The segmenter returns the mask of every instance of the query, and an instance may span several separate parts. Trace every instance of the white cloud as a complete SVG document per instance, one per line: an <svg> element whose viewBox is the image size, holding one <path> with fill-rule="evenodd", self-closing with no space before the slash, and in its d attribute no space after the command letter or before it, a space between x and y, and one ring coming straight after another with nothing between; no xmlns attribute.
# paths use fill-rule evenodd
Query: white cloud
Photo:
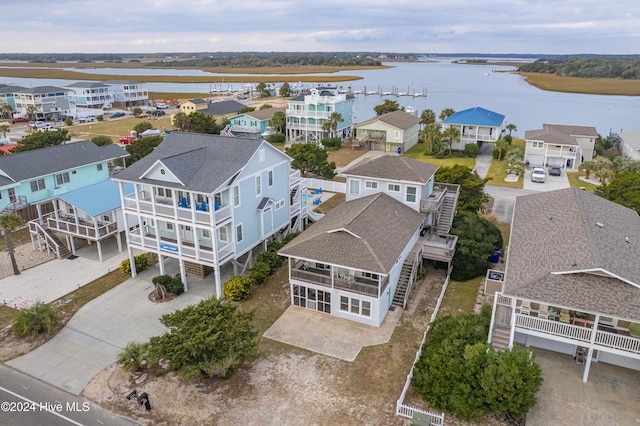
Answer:
<svg viewBox="0 0 640 426"><path fill-rule="evenodd" d="M0 35L6 52L115 52L292 50L299 51L355 50L411 52L562 53L640 53L640 36L636 18L640 15L640 3L626 0L566 0L562 2L546 0L529 1L519 0L431 0L422 2L417 0L326 0L322 2L303 2L291 0L248 0L240 2L221 0L194 0L186 2L171 0L50 0L44 5L40 0L25 0L18 3L0 4L0 14L7 25L0 26Z"/></svg>

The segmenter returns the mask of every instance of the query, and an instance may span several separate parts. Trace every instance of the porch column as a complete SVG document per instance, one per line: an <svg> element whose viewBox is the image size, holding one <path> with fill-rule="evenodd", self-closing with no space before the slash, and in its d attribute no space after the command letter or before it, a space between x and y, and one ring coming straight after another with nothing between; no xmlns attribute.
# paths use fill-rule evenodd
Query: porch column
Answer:
<svg viewBox="0 0 640 426"><path fill-rule="evenodd" d="M160 273L160 275L164 275L166 274L165 269L164 257L162 254L158 254L158 261Z"/></svg>
<svg viewBox="0 0 640 426"><path fill-rule="evenodd" d="M136 269L134 255L131 247L129 245L128 247L128 254L129 256L131 273L132 277L136 277L137 275L137 271Z"/></svg>
<svg viewBox="0 0 640 426"><path fill-rule="evenodd" d="M122 252L122 248L121 233L120 231L117 231L115 236L117 241L118 252L120 253Z"/></svg>
<svg viewBox="0 0 640 426"><path fill-rule="evenodd" d="M98 239L97 243L97 247L99 259L99 261L101 264L103 260L102 253L101 243Z"/></svg>
<svg viewBox="0 0 640 426"><path fill-rule="evenodd" d="M185 264L184 259L183 261L182 256L179 260L181 278L184 285L184 291L187 292L188 290L187 284L187 280Z"/></svg>
<svg viewBox="0 0 640 426"><path fill-rule="evenodd" d="M512 297L511 300L511 315L510 322L509 339L509 343L508 347L511 348L513 347L514 335L515 335L516 313L516 305L517 301L516 297Z"/></svg>
<svg viewBox="0 0 640 426"><path fill-rule="evenodd" d="M583 382L587 383L591 363L593 355L593 347L595 343L596 336L597 330L597 325L599 321L599 316L600 315L596 314L590 338L590 345L588 351L587 359L585 364L585 368L583 374Z"/></svg>
<svg viewBox="0 0 640 426"><path fill-rule="evenodd" d="M220 273L220 267L218 263L216 262L214 269L215 282L216 290L216 297L219 299L223 297L223 290L221 278Z"/></svg>
<svg viewBox="0 0 640 426"><path fill-rule="evenodd" d="M40 204L36 204L37 214L38 212L39 224L42 226L44 223L44 219L43 221L41 206Z"/></svg>

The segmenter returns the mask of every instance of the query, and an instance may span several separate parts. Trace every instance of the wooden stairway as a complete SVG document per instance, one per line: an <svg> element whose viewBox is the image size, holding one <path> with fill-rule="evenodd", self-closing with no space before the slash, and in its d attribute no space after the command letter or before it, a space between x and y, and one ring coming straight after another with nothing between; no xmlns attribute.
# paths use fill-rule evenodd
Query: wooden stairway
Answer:
<svg viewBox="0 0 640 426"><path fill-rule="evenodd" d="M405 296L408 290L410 285L412 285L411 279L413 267L413 263L410 259L406 259L402 267L398 281L398 284L391 305L405 309Z"/></svg>
<svg viewBox="0 0 640 426"><path fill-rule="evenodd" d="M509 328L499 326L495 324L492 335L491 343L493 347L496 351L503 351L508 348L509 344L509 338L510 332Z"/></svg>
<svg viewBox="0 0 640 426"><path fill-rule="evenodd" d="M63 244L55 234L55 233L50 230L46 228L42 227L40 231L46 233L48 237L43 236L44 242L48 245L49 249L56 253L56 247L50 244L49 238L55 242L59 246L60 254L59 259L65 259L71 256L72 254L68 249L65 244Z"/></svg>
<svg viewBox="0 0 640 426"><path fill-rule="evenodd" d="M451 194L447 193L443 201L442 207L438 221L437 228L437 235L445 235L449 234L453 221L457 205L457 198L455 194Z"/></svg>

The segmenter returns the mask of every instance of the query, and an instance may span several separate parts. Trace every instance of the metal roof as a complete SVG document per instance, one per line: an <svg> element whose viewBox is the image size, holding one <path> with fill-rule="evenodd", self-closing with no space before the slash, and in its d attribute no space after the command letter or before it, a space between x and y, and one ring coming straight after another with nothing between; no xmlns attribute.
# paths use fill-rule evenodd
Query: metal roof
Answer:
<svg viewBox="0 0 640 426"><path fill-rule="evenodd" d="M488 126L497 127L501 126L506 116L480 107L475 107L469 109L457 112L453 114L443 121L443 123L448 124L474 125L481 126Z"/></svg>
<svg viewBox="0 0 640 426"><path fill-rule="evenodd" d="M59 195L58 197L93 217L112 211L121 207L121 203L119 186L116 182L109 180L108 180ZM132 193L134 189L132 184L125 184L125 194Z"/></svg>

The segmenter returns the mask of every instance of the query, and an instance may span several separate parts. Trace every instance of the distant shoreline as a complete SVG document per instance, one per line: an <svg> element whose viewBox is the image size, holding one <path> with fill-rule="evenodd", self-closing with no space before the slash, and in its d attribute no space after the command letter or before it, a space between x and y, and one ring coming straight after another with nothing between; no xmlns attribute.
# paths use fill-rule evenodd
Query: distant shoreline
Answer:
<svg viewBox="0 0 640 426"><path fill-rule="evenodd" d="M625 80L621 79L593 78L566 77L553 74L539 73L535 73L513 72L513 73L524 76L526 82L542 90L568 93L589 94L599 95L640 96L640 80Z"/></svg>

